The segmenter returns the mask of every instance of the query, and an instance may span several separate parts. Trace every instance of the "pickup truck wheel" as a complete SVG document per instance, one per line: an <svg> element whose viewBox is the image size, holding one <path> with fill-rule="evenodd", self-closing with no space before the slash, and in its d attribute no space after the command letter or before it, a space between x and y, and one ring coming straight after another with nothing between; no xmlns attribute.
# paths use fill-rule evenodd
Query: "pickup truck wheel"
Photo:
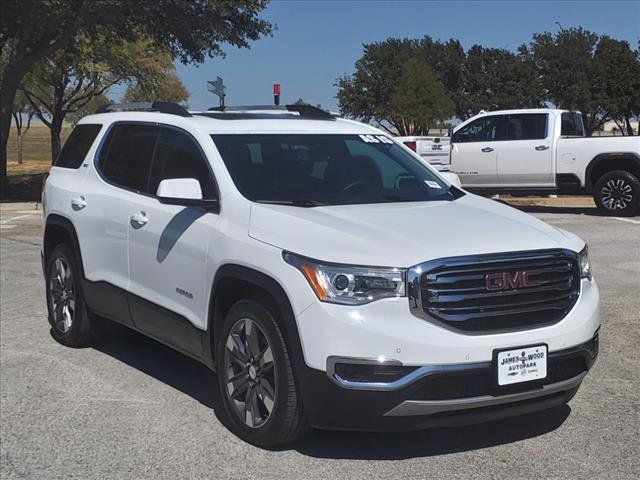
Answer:
<svg viewBox="0 0 640 480"><path fill-rule="evenodd" d="M232 432L244 440L260 447L272 447L289 443L299 439L308 430L294 376L287 346L277 322L268 308L253 300L241 300L232 307L226 316L217 341L218 381L224 407Z"/></svg>
<svg viewBox="0 0 640 480"><path fill-rule="evenodd" d="M74 347L88 346L92 341L91 321L82 295L79 271L72 250L65 244L60 244L53 249L47 261L46 270L46 287L48 315L52 336L59 342L67 346Z"/></svg>
<svg viewBox="0 0 640 480"><path fill-rule="evenodd" d="M603 212L609 215L628 216L632 216L636 215L640 207L640 180L630 172L619 170L606 173L596 181L594 188L594 199L599 209Z"/></svg>

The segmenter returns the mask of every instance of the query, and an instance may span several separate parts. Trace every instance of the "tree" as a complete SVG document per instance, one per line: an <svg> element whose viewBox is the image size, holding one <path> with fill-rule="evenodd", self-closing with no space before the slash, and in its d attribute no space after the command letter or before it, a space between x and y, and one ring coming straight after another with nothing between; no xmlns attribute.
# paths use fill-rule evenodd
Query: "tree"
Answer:
<svg viewBox="0 0 640 480"><path fill-rule="evenodd" d="M32 120L35 114L35 112L26 98L22 93L15 96L12 114L16 130L17 144L17 162L19 165L23 163L23 139L30 128Z"/></svg>
<svg viewBox="0 0 640 480"><path fill-rule="evenodd" d="M494 110L541 107L543 103L544 94L533 62L526 52L521 50L517 55L504 49L490 48L485 48L479 45L474 45L468 50L464 63L464 78L458 99L456 112L459 118L466 119L482 110Z"/></svg>
<svg viewBox="0 0 640 480"><path fill-rule="evenodd" d="M146 37L151 38L160 46L178 56L183 63L202 62L206 56L223 55L222 44L226 43L239 47L248 47L250 41L272 32L273 25L257 16L266 6L268 0L194 0L190 2L179 0L139 0L135 2L123 2L119 0L53 0L23 1L9 0L3 2L0 20L1 69L0 76L0 179L3 195L6 190L6 151L14 97L23 77L40 61L69 45L80 33L91 39L100 34L113 34L119 38L130 41Z"/></svg>
<svg viewBox="0 0 640 480"><path fill-rule="evenodd" d="M445 42L439 41L435 41L428 36L424 36L418 43L417 48L417 54L419 58L423 58L431 67L441 80L448 97L454 100L455 107L455 114L458 118L466 119L468 115L464 107L464 86L466 78L465 65L466 54L460 42L455 39L451 39Z"/></svg>
<svg viewBox="0 0 640 480"><path fill-rule="evenodd" d="M139 79L136 83L129 86L126 91L123 97L123 102L161 101L181 103L186 101L189 97L189 93L177 75L174 68L166 72L163 76L149 81L149 79Z"/></svg>
<svg viewBox="0 0 640 480"><path fill-rule="evenodd" d="M601 81L605 91L603 108L616 123L621 131L629 135L635 135L630 120L640 114L640 60L637 53L632 50L628 42L612 39L607 36L603 36L598 43L594 57L598 64L603 77Z"/></svg>
<svg viewBox="0 0 640 480"><path fill-rule="evenodd" d="M413 58L406 62L402 69L402 73L395 84L388 107L389 115L386 121L394 127L401 136L414 135L428 135L431 127L438 123L442 124L446 119L450 118L454 110L454 103L446 94L443 84L425 60Z"/></svg>
<svg viewBox="0 0 640 480"><path fill-rule="evenodd" d="M150 39L129 42L102 35L90 40L84 36L77 37L75 43L38 63L24 78L20 88L43 123L50 129L52 161L57 157L61 147L60 133L66 116L86 107L96 97L104 96L107 91L115 85L136 79L149 85L161 83L166 77L167 70L173 69L171 54L158 49Z"/></svg>
<svg viewBox="0 0 640 480"><path fill-rule="evenodd" d="M398 39L391 38L384 41L364 45L364 54L356 63L356 69L353 75L340 77L337 81L338 90L337 99L342 114L369 122L373 121L389 132L405 135L421 132L440 116L442 111L448 109L448 97L440 76L435 73L426 60L429 46L431 55L437 49L431 44L422 44L420 40ZM426 98L426 92L435 92L445 99L443 105L440 98ZM420 97L411 99L409 94L402 93L402 88ZM401 111L401 109L409 107L411 101L411 110ZM426 110L418 116L417 109ZM436 109L433 113L429 112L430 108ZM424 81L425 86L418 85Z"/></svg>
<svg viewBox="0 0 640 480"><path fill-rule="evenodd" d="M534 61L542 82L546 97L559 108L581 111L586 132L588 136L601 127L611 118L604 106L606 99L606 88L603 82L604 75L603 66L595 57L599 38L598 34L579 28L563 29L555 35L548 32L535 34L529 48L521 47Z"/></svg>

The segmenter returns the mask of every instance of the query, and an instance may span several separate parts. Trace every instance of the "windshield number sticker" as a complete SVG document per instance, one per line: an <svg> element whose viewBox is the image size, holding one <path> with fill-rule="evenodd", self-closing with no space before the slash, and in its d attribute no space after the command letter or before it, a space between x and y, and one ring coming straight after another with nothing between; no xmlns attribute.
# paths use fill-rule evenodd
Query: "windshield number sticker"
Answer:
<svg viewBox="0 0 640 480"><path fill-rule="evenodd" d="M437 182L433 181L425 180L425 184L431 188L437 189L441 189L442 188Z"/></svg>
<svg viewBox="0 0 640 480"><path fill-rule="evenodd" d="M380 143L393 144L393 141L384 135L375 135L362 134L358 136L365 142L368 143Z"/></svg>

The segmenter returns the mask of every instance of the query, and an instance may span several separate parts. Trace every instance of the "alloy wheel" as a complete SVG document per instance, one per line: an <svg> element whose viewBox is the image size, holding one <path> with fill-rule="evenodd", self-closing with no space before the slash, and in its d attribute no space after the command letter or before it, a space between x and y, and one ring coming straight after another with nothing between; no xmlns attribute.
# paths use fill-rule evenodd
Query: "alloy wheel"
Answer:
<svg viewBox="0 0 640 480"><path fill-rule="evenodd" d="M226 393L239 418L250 428L258 428L265 424L270 417L276 400L277 373L275 368L272 349L264 332L256 322L248 318L244 318L237 321L232 327L226 340L224 358L224 368L223 373L226 386Z"/></svg>
<svg viewBox="0 0 640 480"><path fill-rule="evenodd" d="M631 202L633 198L633 190L631 185L621 178L613 178L603 185L601 190L602 194L601 197L602 205L609 210L624 210Z"/></svg>
<svg viewBox="0 0 640 480"><path fill-rule="evenodd" d="M57 329L62 333L66 333L72 328L76 306L76 298L75 285L71 268L67 262L62 258L58 257L55 260L49 276L49 284L51 307L54 324Z"/></svg>

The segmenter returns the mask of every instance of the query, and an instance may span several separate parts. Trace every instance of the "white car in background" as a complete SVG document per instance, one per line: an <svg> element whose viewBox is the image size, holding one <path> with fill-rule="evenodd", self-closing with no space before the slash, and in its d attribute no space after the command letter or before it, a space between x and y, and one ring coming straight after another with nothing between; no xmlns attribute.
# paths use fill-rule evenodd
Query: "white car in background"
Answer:
<svg viewBox="0 0 640 480"><path fill-rule="evenodd" d="M424 160L439 171L449 171L449 159L450 141L449 137L427 136L403 136L394 138L415 152Z"/></svg>
<svg viewBox="0 0 640 480"><path fill-rule="evenodd" d="M622 216L636 215L640 210L640 137L585 137L581 113L554 109L527 109L482 112L455 127L451 137L450 170L458 174L465 189L484 194L517 193L540 195L549 194L591 194L599 208L606 214Z"/></svg>

